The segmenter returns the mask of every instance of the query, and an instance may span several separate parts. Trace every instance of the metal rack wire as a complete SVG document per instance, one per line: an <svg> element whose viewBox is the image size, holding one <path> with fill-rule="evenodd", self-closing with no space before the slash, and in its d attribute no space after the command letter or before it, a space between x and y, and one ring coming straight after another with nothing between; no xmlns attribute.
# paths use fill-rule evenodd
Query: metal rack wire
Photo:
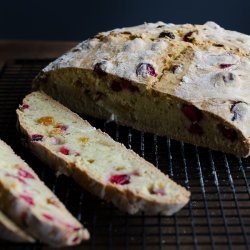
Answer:
<svg viewBox="0 0 250 250"><path fill-rule="evenodd" d="M244 159L238 159L232 156L193 146L165 138L141 132L111 123L107 124L100 120L86 117L93 125L104 130L116 140L123 143L154 164L180 184L186 186L192 193L191 201L185 208L172 217L139 215L131 216L120 212L110 204L104 202L84 191L70 179L64 176L56 177L52 171L21 146L19 138L15 128L16 120L15 110L22 99L30 90L31 81L41 68L45 66L51 60L19 60L6 64L0 72L0 137L12 146L16 152L22 156L34 169L45 182L58 196L75 216L89 228L92 237L90 241L84 244L84 249L193 249L250 249L250 158ZM29 245L0 242L0 249L44 249L42 244Z"/></svg>

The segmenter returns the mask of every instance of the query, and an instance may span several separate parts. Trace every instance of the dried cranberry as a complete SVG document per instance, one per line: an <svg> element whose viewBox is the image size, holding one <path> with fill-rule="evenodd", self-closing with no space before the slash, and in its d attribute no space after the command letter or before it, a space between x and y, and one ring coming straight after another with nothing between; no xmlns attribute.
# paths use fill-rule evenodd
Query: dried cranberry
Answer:
<svg viewBox="0 0 250 250"><path fill-rule="evenodd" d="M118 92L122 91L122 87L120 82L116 81L114 81L112 82L110 87L113 91Z"/></svg>
<svg viewBox="0 0 250 250"><path fill-rule="evenodd" d="M191 37L194 32L193 31L189 31L191 32L186 33L183 38L183 39L185 42L189 42L192 43L194 39L195 38L191 38Z"/></svg>
<svg viewBox="0 0 250 250"><path fill-rule="evenodd" d="M53 221L54 219L51 215L47 214L42 214L42 216L48 220Z"/></svg>
<svg viewBox="0 0 250 250"><path fill-rule="evenodd" d="M107 73L105 71L104 72L102 68L103 62L99 62L95 64L94 67L94 72L101 76L107 75Z"/></svg>
<svg viewBox="0 0 250 250"><path fill-rule="evenodd" d="M18 181L25 185L27 185L27 183L24 179L20 177L16 177ZM14 177L14 176L13 175L13 177Z"/></svg>
<svg viewBox="0 0 250 250"><path fill-rule="evenodd" d="M77 152L76 151L75 156L80 156L80 154L81 153Z"/></svg>
<svg viewBox="0 0 250 250"><path fill-rule="evenodd" d="M227 127L221 124L220 125L219 123L218 128L223 135L224 137L233 142L234 141L237 139L237 134L235 130Z"/></svg>
<svg viewBox="0 0 250 250"><path fill-rule="evenodd" d="M32 197L27 195L20 195L21 200L22 199L27 203L32 206L34 205L34 202Z"/></svg>
<svg viewBox="0 0 250 250"><path fill-rule="evenodd" d="M159 189L155 191L155 194L158 194L162 196L165 195L165 191L163 189Z"/></svg>
<svg viewBox="0 0 250 250"><path fill-rule="evenodd" d="M28 104L27 104L23 104L18 107L22 110L27 109L30 107Z"/></svg>
<svg viewBox="0 0 250 250"><path fill-rule="evenodd" d="M110 180L111 184L112 183L123 185L131 183L130 182L130 176L125 174L120 174L122 175L112 175L109 180Z"/></svg>
<svg viewBox="0 0 250 250"><path fill-rule="evenodd" d="M203 133L203 130L201 126L199 124L195 123L193 124L191 124L188 130L191 134L200 135L204 134Z"/></svg>
<svg viewBox="0 0 250 250"><path fill-rule="evenodd" d="M218 66L222 69L223 69L233 66L235 64L221 64Z"/></svg>
<svg viewBox="0 0 250 250"><path fill-rule="evenodd" d="M162 32L159 34L159 38L163 38L167 37L173 39L175 39L175 35L171 32Z"/></svg>
<svg viewBox="0 0 250 250"><path fill-rule="evenodd" d="M43 135L37 134L33 134L31 137L31 141L41 141L43 139Z"/></svg>
<svg viewBox="0 0 250 250"><path fill-rule="evenodd" d="M181 109L183 113L190 121L194 122L198 122L202 120L203 116L201 111L194 106L190 105L183 105L182 109Z"/></svg>
<svg viewBox="0 0 250 250"><path fill-rule="evenodd" d="M66 131L68 128L68 126L63 124L58 124L54 127L59 128L63 131Z"/></svg>
<svg viewBox="0 0 250 250"><path fill-rule="evenodd" d="M174 74L179 73L182 71L182 65L176 64L178 65L173 65L171 69Z"/></svg>
<svg viewBox="0 0 250 250"><path fill-rule="evenodd" d="M145 77L144 78L148 75L155 77L157 76L157 74L154 68L151 64L147 63L141 63L137 66L136 73L139 76Z"/></svg>
<svg viewBox="0 0 250 250"><path fill-rule="evenodd" d="M75 231L79 231L81 228L82 227L77 227L73 225L69 224L66 224L64 225L71 229Z"/></svg>
<svg viewBox="0 0 250 250"><path fill-rule="evenodd" d="M70 150L69 149L65 147L61 147L59 150L62 154L67 155L71 154L70 153Z"/></svg>
<svg viewBox="0 0 250 250"><path fill-rule="evenodd" d="M150 187L149 190L150 194L157 195L161 195L161 196L165 195L165 190L162 188L155 189L152 187Z"/></svg>
<svg viewBox="0 0 250 250"><path fill-rule="evenodd" d="M24 178L31 179L35 179L35 178L32 174L27 171L23 169L19 169L18 171L18 175Z"/></svg>
<svg viewBox="0 0 250 250"><path fill-rule="evenodd" d="M79 237L76 237L72 239L72 243L75 243L79 241Z"/></svg>

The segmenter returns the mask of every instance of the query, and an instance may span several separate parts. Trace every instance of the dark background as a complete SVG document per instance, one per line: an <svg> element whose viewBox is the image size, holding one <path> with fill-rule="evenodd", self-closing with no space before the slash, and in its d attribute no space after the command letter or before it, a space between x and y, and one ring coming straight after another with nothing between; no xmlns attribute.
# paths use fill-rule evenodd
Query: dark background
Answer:
<svg viewBox="0 0 250 250"><path fill-rule="evenodd" d="M215 0L206 1L190 0L173 0L169 1L159 0L110 0L106 1L91 0L87 1L73 0L69 1L61 0L0 0L0 39L28 39L51 40L82 40L93 35L99 31L109 30L117 27L130 26L140 24L144 22L154 22L160 20L165 22L180 23L203 23L208 20L212 20L228 29L237 30L250 35L250 0L229 0L225 1Z"/></svg>

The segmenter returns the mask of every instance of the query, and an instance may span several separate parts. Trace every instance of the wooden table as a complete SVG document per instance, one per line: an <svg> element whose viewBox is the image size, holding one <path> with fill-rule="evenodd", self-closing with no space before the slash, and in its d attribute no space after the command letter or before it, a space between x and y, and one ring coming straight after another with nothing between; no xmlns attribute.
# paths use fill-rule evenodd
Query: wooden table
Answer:
<svg viewBox="0 0 250 250"><path fill-rule="evenodd" d="M55 58L59 56L77 44L79 42L73 41L27 41L5 40L0 40L0 64L6 61L6 60L21 59L36 59L51 58Z"/></svg>

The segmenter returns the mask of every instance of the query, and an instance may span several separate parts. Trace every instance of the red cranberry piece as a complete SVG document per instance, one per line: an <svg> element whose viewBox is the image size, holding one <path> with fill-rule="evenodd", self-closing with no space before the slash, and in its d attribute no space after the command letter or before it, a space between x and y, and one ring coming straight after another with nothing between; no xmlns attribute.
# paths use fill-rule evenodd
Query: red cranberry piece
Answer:
<svg viewBox="0 0 250 250"><path fill-rule="evenodd" d="M61 147L59 150L62 154L67 155L71 154L70 153L70 150L69 149L65 147Z"/></svg>
<svg viewBox="0 0 250 250"><path fill-rule="evenodd" d="M68 128L68 126L66 126L68 125L58 124L54 127L59 128L63 131L66 131Z"/></svg>
<svg viewBox="0 0 250 250"><path fill-rule="evenodd" d="M107 74L104 70L103 72L102 65L105 63L103 62L99 62L95 64L94 67L94 72L101 76L107 75Z"/></svg>
<svg viewBox="0 0 250 250"><path fill-rule="evenodd" d="M53 221L54 219L51 215L47 214L42 214L43 217L50 221Z"/></svg>
<svg viewBox="0 0 250 250"><path fill-rule="evenodd" d="M18 171L18 175L25 178L30 179L35 179L35 178L32 174L27 171L23 169L19 169Z"/></svg>
<svg viewBox="0 0 250 250"><path fill-rule="evenodd" d="M191 134L200 135L204 134L203 133L203 130L201 126L199 124L195 123L193 124L191 124L188 130Z"/></svg>
<svg viewBox="0 0 250 250"><path fill-rule="evenodd" d="M218 127L224 137L233 142L234 141L237 139L237 134L235 130L227 127L223 125L219 124Z"/></svg>
<svg viewBox="0 0 250 250"><path fill-rule="evenodd" d="M155 77L157 77L157 74L154 68L151 64L147 63L141 63L137 66L136 73L139 76L145 77L144 78L148 75Z"/></svg>
<svg viewBox="0 0 250 250"><path fill-rule="evenodd" d="M233 66L235 64L221 64L218 66L222 69L223 69Z"/></svg>
<svg viewBox="0 0 250 250"><path fill-rule="evenodd" d="M162 189L158 189L160 190L155 191L155 193L161 195L161 196L165 195L165 191Z"/></svg>
<svg viewBox="0 0 250 250"><path fill-rule="evenodd" d="M159 34L159 38L163 38L167 37L173 39L175 39L175 35L171 32L162 32Z"/></svg>
<svg viewBox="0 0 250 250"><path fill-rule="evenodd" d="M116 81L114 81L112 82L110 87L113 91L118 92L122 91L122 87L120 82Z"/></svg>
<svg viewBox="0 0 250 250"><path fill-rule="evenodd" d="M18 181L26 185L27 183L25 180L20 177L16 177Z"/></svg>
<svg viewBox="0 0 250 250"><path fill-rule="evenodd" d="M111 184L112 183L123 185L131 183L130 182L130 176L125 174L120 174L122 175L112 175L109 180L110 180Z"/></svg>
<svg viewBox="0 0 250 250"><path fill-rule="evenodd" d="M79 237L76 237L72 239L72 243L77 243L79 241Z"/></svg>
<svg viewBox="0 0 250 250"><path fill-rule="evenodd" d="M186 42L190 42L191 44L194 38L191 38L191 37L194 32L193 31L189 31L191 32L186 33L183 38L183 40Z"/></svg>
<svg viewBox="0 0 250 250"><path fill-rule="evenodd" d="M27 109L30 107L28 104L27 104L23 104L18 107L22 110Z"/></svg>
<svg viewBox="0 0 250 250"><path fill-rule="evenodd" d="M201 111L194 106L190 105L183 105L182 109L181 109L183 113L190 121L194 122L198 122L202 120L203 116Z"/></svg>
<svg viewBox="0 0 250 250"><path fill-rule="evenodd" d="M80 156L80 153L76 152L75 155L76 156Z"/></svg>
<svg viewBox="0 0 250 250"><path fill-rule="evenodd" d="M25 201L27 203L32 206L34 205L34 202L32 197L27 195L20 195L19 197Z"/></svg>
<svg viewBox="0 0 250 250"><path fill-rule="evenodd" d="M43 135L37 134L33 134L31 138L31 141L41 141L43 139Z"/></svg>
<svg viewBox="0 0 250 250"><path fill-rule="evenodd" d="M66 226L74 231L78 231L82 228L81 227L77 227L73 225L69 224L65 224Z"/></svg>
<svg viewBox="0 0 250 250"><path fill-rule="evenodd" d="M182 65L173 65L171 71L172 69L172 71L174 74L179 73L182 71Z"/></svg>

